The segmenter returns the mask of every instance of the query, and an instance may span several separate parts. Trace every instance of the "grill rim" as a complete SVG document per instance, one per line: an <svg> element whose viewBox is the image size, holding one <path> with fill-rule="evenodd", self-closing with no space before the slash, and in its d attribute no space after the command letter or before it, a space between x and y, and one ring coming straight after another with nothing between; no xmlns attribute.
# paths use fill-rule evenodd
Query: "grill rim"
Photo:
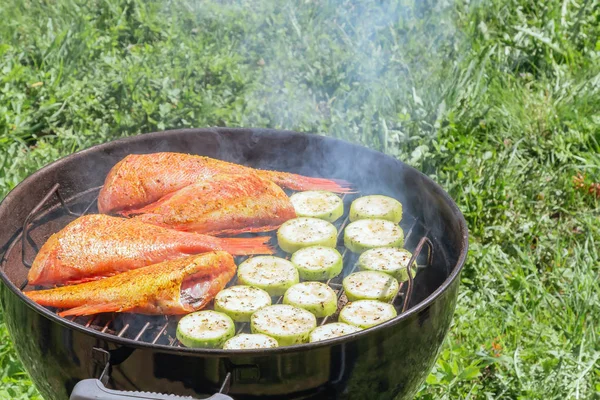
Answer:
<svg viewBox="0 0 600 400"><path fill-rule="evenodd" d="M61 317L26 297L22 292L5 274L6 256L19 241L23 232L13 236L13 240L2 255L0 273L0 281L31 309L48 319L63 326L92 336L99 339L134 348L157 350L166 353L215 357L248 356L266 356L309 351L355 341L377 330L384 330L407 320L427 308L445 294L460 274L464 265L468 251L468 230L465 218L452 198L434 181L423 173L395 158L367 147L332 137L320 136L319 140L327 142L331 145L336 143L353 146L363 152L388 158L422 179L439 195L450 208L459 225L462 245L457 260L449 275L440 286L422 301L395 318L373 327L347 335L322 341L267 349L230 350L190 348L148 343L101 332L70 321ZM281 137L313 135L315 134L286 130L255 128L191 128L160 131L118 139L91 147L61 158L41 168L26 178L8 193L0 204L0 210L22 195L26 195L32 182L39 176L63 163L85 157L89 153L110 150L113 146L126 145L139 139L140 136L158 139L163 136L186 134L218 134L226 132L237 134L255 134ZM65 199L66 202L90 188L86 188Z"/></svg>

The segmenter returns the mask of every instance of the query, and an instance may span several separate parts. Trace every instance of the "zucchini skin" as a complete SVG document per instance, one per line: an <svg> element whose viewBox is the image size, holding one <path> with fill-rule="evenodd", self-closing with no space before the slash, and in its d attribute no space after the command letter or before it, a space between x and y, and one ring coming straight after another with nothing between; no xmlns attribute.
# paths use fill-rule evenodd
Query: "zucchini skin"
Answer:
<svg viewBox="0 0 600 400"><path fill-rule="evenodd" d="M228 315L218 312L209 310L205 310L192 313L185 316L179 321L176 332L177 339L186 347L199 348L221 348L226 341L235 335L235 325L232 319ZM188 323L193 323L197 325L206 325L207 330L212 331L211 326L216 322L224 331L221 335L214 337L197 337L190 333L185 331L182 325ZM219 322L211 321L208 319L219 319Z"/></svg>
<svg viewBox="0 0 600 400"><path fill-rule="evenodd" d="M343 271L343 259L338 250L332 247L318 246L311 246L299 250L292 254L291 261L296 267L299 273L300 278L304 280L315 281L324 281L338 276ZM332 265L319 268L311 268L301 264L299 258L312 251L318 252L321 251L325 251L330 252L337 257L337 261Z"/></svg>
<svg viewBox="0 0 600 400"><path fill-rule="evenodd" d="M353 333L361 331L362 329L358 327L341 322L335 322L320 326L319 326L312 331L310 335L310 342L315 342L329 339L342 336Z"/></svg>
<svg viewBox="0 0 600 400"><path fill-rule="evenodd" d="M384 247L396 247L401 248L404 244L404 233L401 227L392 223L390 221L378 219L370 219L366 220L358 220L347 225L344 231L344 244L346 248L355 253L361 254L370 249ZM367 224L367 221L372 221L373 223L380 224L388 228L392 229L394 226L392 235L396 236L390 236L388 241L380 244L372 244L368 242L373 239L371 236L365 236L358 238L352 237L350 231L351 231L358 226Z"/></svg>
<svg viewBox="0 0 600 400"><path fill-rule="evenodd" d="M285 221L277 231L277 238L279 246L282 250L288 253L293 253L302 248L319 245L327 247L335 247L337 243L337 228L329 222L317 218L301 217ZM292 233L288 230L296 225L304 226L309 232L311 224L320 228L324 231L311 237L310 233L302 233L306 235L299 238L290 237Z"/></svg>
<svg viewBox="0 0 600 400"><path fill-rule="evenodd" d="M339 321L365 329L378 325L397 316L397 313L393 305L375 300L360 300L358 301L348 303L341 311L339 315ZM364 315L358 318L353 314L360 310Z"/></svg>
<svg viewBox="0 0 600 400"><path fill-rule="evenodd" d="M257 287L242 285L236 285L225 289L219 292L214 299L214 310L226 314L236 322L249 322L251 315L259 309L266 306L271 305L271 296L265 291ZM235 307L228 298L229 296L233 297L238 296L238 292L242 292L245 291L251 298L245 300L251 303L250 305L245 307Z"/></svg>
<svg viewBox="0 0 600 400"><path fill-rule="evenodd" d="M289 305L277 304L262 309L253 314L251 320L251 329L252 333L261 333L271 337L277 340L279 346L288 346L297 344L308 343L310 333L316 326L316 317L311 313L303 309ZM303 325L295 332L278 332L277 329L285 329L290 323L299 323ZM282 317L281 314L289 314Z"/></svg>
<svg viewBox="0 0 600 400"><path fill-rule="evenodd" d="M312 313L318 318L329 316L335 313L337 309L337 296L333 289L324 283L316 282L303 282L293 286L286 291L283 299L283 303L298 307L306 310ZM328 298L321 300L314 298L312 302L309 303L300 301L299 297L304 296L309 296L311 295L302 292L318 291L324 294Z"/></svg>
<svg viewBox="0 0 600 400"><path fill-rule="evenodd" d="M403 213L402 204L397 200L388 196L378 195L367 195L359 198L353 201L350 207L349 216L350 221L352 222L363 219L385 219L397 224L401 221ZM379 202L385 202L387 210L376 210L377 204ZM375 203L370 209L369 202Z"/></svg>
<svg viewBox="0 0 600 400"><path fill-rule="evenodd" d="M324 191L307 191L295 193L290 198L290 199L298 217L309 217L321 219L329 222L333 222L340 218L344 213L344 206L342 200L335 193ZM316 211L306 210L304 202L309 202L312 201L319 202L327 209Z"/></svg>
<svg viewBox="0 0 600 400"><path fill-rule="evenodd" d="M238 266L238 280L241 284L249 286L256 287L265 291L272 296L278 296L283 295L288 288L299 282L299 275L297 270L293 264L289 261L278 257L270 256L257 256L245 261ZM278 263L272 269L280 271L276 277L268 280L256 275L261 273L260 268L261 263Z"/></svg>
<svg viewBox="0 0 600 400"><path fill-rule="evenodd" d="M223 349L234 350L254 349L265 348L274 348L278 347L277 341L269 336L262 334L239 334L227 340L223 345Z"/></svg>
<svg viewBox="0 0 600 400"><path fill-rule="evenodd" d="M346 295L349 301L366 300L378 300L384 302L389 302L395 297L399 289L399 283L395 278L382 272L374 271L359 271L349 275L344 279L342 284Z"/></svg>
<svg viewBox="0 0 600 400"><path fill-rule="evenodd" d="M357 267L361 270L377 271L389 274L395 278L400 282L408 281L408 275L405 264L408 264L412 255L408 250L399 248L385 247L381 247L368 250L362 253L357 261ZM416 269L417 265L415 260L411 269L411 274L413 278L416 276ZM394 264L396 268L390 269L389 266ZM399 262L400 258L401 258L407 262Z"/></svg>

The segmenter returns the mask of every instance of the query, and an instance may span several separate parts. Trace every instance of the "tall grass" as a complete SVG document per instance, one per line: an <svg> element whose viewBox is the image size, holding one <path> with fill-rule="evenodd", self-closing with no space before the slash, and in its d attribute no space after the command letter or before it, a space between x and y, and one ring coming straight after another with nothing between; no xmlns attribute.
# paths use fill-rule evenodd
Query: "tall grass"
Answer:
<svg viewBox="0 0 600 400"><path fill-rule="evenodd" d="M438 363L418 396L423 399L581 399L600 398L599 204L597 197L574 186L573 176L583 173L587 184L600 181L600 11L597 0L532 2L523 0L449 1L402 0L392 2L331 0L298 2L105 0L86 2L73 0L33 1L5 0L0 6L0 135L0 197L31 172L64 155L118 137L169 128L213 126L255 126L293 129L340 137L387 152L430 174L455 198L469 222L471 246L454 323ZM36 398L2 326L0 330L0 395L9 398Z"/></svg>

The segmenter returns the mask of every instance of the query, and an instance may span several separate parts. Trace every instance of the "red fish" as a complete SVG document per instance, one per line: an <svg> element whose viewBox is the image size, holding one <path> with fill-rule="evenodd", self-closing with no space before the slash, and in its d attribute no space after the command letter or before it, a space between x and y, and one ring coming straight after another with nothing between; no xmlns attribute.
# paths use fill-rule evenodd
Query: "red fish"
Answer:
<svg viewBox="0 0 600 400"><path fill-rule="evenodd" d="M211 179L189 185L165 196L158 201L140 209L128 211L127 215L136 215L135 219L148 223L179 230L210 234L236 234L244 232L263 232L276 229L284 222L297 216L289 198L282 189L272 182L261 178L252 173L247 175L215 175Z"/></svg>
<svg viewBox="0 0 600 400"><path fill-rule="evenodd" d="M325 190L340 193L350 192L349 184L345 181L310 177L284 172L260 170L207 157L187 154L163 152L139 155L128 155L111 169L106 179L98 199L98 208L101 213L114 213L119 211L139 208L156 201L166 195L191 184L198 182L206 182L216 175L223 174L230 174L245 175L254 172L264 179L269 180L282 187L297 190Z"/></svg>
<svg viewBox="0 0 600 400"><path fill-rule="evenodd" d="M80 217L69 224L59 232L51 236L38 253L28 274L28 280L31 285L49 285L81 282L98 279L168 260L185 257L194 254L218 250L223 250L235 255L248 254L272 254L273 250L266 243L269 237L241 238L217 238L200 234L182 232L145 223L135 220L97 214Z"/></svg>
<svg viewBox="0 0 600 400"><path fill-rule="evenodd" d="M147 314L184 314L201 309L235 276L236 266L231 255L225 252L218 251L160 263L122 273L105 279L74 285L45 290L23 292L31 299L41 305L65 310L58 313L61 317L87 315L108 312L125 312Z"/></svg>

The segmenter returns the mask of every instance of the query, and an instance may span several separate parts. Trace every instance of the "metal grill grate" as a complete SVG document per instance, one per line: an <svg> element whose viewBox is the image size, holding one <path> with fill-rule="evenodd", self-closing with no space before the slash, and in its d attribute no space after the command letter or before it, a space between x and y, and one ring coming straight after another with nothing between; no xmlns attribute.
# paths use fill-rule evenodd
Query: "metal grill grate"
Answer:
<svg viewBox="0 0 600 400"><path fill-rule="evenodd" d="M142 342L172 346L181 346L175 335L179 317L171 316L148 316L136 314L116 313L109 313L86 317L69 317L68 320L97 331ZM336 313L332 316L318 319L318 324L322 325L335 319L343 306L348 302L342 288L342 279L356 270L356 262L358 257L343 246L343 231L349 221L348 211L350 204L360 194L351 194L342 196L345 208L345 215L334 224L338 230L338 249L342 255L344 265L342 273L326 282L336 292L338 299L338 305ZM70 209L68 204L59 193L59 184L55 184L26 218L21 239L22 245L22 260L25 267L29 268L32 264L26 260L25 243L33 241L28 235L28 228L39 212L55 193L65 214L77 217L92 212L96 212L97 193L81 213L75 213ZM399 292L392 301L398 312L399 316L407 310L413 287L413 278L409 272L409 280L400 284ZM412 252L413 255L408 265L412 265L420 256L425 246L427 246L426 261L420 268L431 265L433 254L433 244L427 236L429 231L425 230ZM409 243L415 233L417 226L421 225L419 221L409 216L404 216L401 225L405 232L405 243ZM237 333L250 332L249 323L237 323ZM289 259L290 255L277 248L276 256ZM236 257L237 266L249 257ZM283 296L274 299L273 304L278 304L282 302ZM271 232L272 244L276 244L275 233ZM21 285L21 289L27 286L27 280ZM236 278L228 286L236 284ZM100 187L93 190L99 191Z"/></svg>

